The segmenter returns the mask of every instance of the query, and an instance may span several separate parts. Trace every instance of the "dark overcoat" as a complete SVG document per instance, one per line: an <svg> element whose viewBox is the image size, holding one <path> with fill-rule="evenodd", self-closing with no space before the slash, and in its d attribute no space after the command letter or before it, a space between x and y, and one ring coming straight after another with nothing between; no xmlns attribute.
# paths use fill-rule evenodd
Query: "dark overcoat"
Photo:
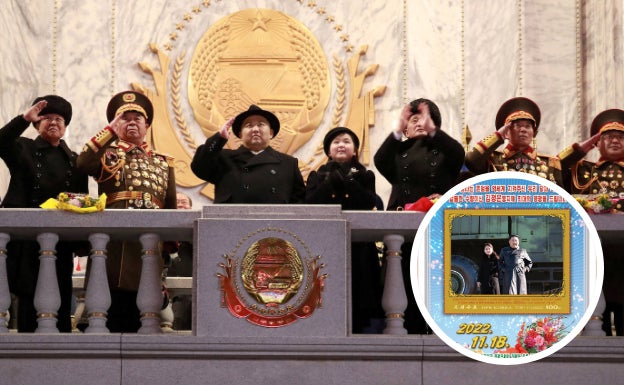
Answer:
<svg viewBox="0 0 624 385"><path fill-rule="evenodd" d="M309 175L307 181L305 202L315 204L340 204L343 210L371 210L376 206L375 176L373 172L367 169L356 160L342 164L332 161L322 166L316 171L312 171Z"/></svg>
<svg viewBox="0 0 624 385"><path fill-rule="evenodd" d="M76 153L70 150L65 141L61 140L59 146L53 146L40 136L32 139L21 136L31 124L20 115L13 119L0 130L0 156L9 170L11 177L7 193L0 207L11 208L38 208L40 204L50 198L55 198L62 192L88 193L88 176L76 170ZM32 331L36 328L34 308L32 303L39 269L39 244L35 241L12 241L7 245L8 253L7 262L10 290L21 298L22 308L20 310L21 320L18 319L18 330L23 331ZM71 277L73 269L72 251L84 244L60 241L56 246L57 252L56 267L61 299L61 307L58 312L59 330L67 332L71 327L69 320L72 289Z"/></svg>
<svg viewBox="0 0 624 385"><path fill-rule="evenodd" d="M299 168L297 159L289 155L276 151L270 146L260 153L256 155L243 146L233 150L223 148L228 141L218 133L207 139L206 143L198 147L191 164L192 171L200 178L215 185L215 203L245 203L278 204L300 203L304 201L305 191L305 185Z"/></svg>
<svg viewBox="0 0 624 385"><path fill-rule="evenodd" d="M392 186L391 193L387 207L388 210L393 210L435 193L443 194L455 185L464 160L464 150L462 145L439 128L433 137L413 138L402 141L396 139L391 133L377 151L374 157L375 166Z"/></svg>
<svg viewBox="0 0 624 385"><path fill-rule="evenodd" d="M88 178L86 174L78 172L75 167L77 154L70 149L62 139L58 147L53 146L38 135L34 140L26 137L20 137L30 124L21 114L12 120L0 130L0 156L10 171L11 179L7 193L2 202L2 207L13 208L36 208L49 198L56 198L60 192L69 192L84 193L88 192Z"/></svg>

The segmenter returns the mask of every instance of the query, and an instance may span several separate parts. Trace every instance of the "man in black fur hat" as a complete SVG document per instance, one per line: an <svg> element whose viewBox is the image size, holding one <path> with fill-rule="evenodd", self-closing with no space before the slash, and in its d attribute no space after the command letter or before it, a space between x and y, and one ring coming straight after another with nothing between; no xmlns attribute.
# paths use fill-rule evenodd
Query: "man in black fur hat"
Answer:
<svg viewBox="0 0 624 385"><path fill-rule="evenodd" d="M72 106L68 101L58 95L48 95L35 99L32 105L27 111L13 119L0 130L0 156L4 161L10 172L11 178L7 193L2 203L2 207L11 208L36 208L49 198L55 198L62 192L88 193L88 175L78 172L75 167L77 154L70 149L62 138L72 118ZM8 257L7 261L10 289L18 298L17 326L19 332L34 332L37 327L37 314L34 304L34 296L39 267L39 245L34 241L11 241L8 245ZM73 245L66 242L59 242L57 246L56 269L61 298L61 305L57 315L59 331L71 332L70 311L71 307L73 262L72 253ZM21 136L31 123L39 134L34 140Z"/></svg>

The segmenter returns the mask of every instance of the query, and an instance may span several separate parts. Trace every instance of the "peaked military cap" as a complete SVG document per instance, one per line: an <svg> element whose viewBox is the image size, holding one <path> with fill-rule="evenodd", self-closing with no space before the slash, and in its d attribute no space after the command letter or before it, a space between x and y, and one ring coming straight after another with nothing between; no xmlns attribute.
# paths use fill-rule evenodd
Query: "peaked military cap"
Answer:
<svg viewBox="0 0 624 385"><path fill-rule="evenodd" d="M594 119L591 126L590 132L592 136L598 133L602 133L606 131L616 130L619 131L624 131L624 111L619 109L608 109L598 114Z"/></svg>
<svg viewBox="0 0 624 385"><path fill-rule="evenodd" d="M534 122L534 135L536 135L539 127L541 116L540 110L536 103L530 99L523 97L516 97L506 101L500 107L495 120L496 128L497 129L512 121L524 119L530 120Z"/></svg>
<svg viewBox="0 0 624 385"><path fill-rule="evenodd" d="M116 116L128 111L135 111L140 113L145 117L148 124L151 125L153 117L153 105L147 96L134 91L123 91L113 96L109 102L106 113L107 115L108 122L111 122Z"/></svg>

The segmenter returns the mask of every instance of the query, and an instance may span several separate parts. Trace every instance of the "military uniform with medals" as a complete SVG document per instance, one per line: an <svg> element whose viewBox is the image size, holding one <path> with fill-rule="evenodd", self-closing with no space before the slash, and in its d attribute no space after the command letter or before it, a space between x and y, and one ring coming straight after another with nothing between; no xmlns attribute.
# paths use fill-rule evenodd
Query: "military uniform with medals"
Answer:
<svg viewBox="0 0 624 385"><path fill-rule="evenodd" d="M501 151L495 150L504 143L504 139L498 131L478 142L472 150L466 154L465 162L468 169L476 174L499 171L518 171L540 176L563 187L562 168L559 158L538 154L536 150L530 146L522 151L515 149L513 145L509 144ZM536 136L540 118L540 111L536 104L527 98L513 98L502 105L496 117L496 127L501 127L514 120L526 119L534 122L534 132Z"/></svg>
<svg viewBox="0 0 624 385"><path fill-rule="evenodd" d="M624 158L612 162L601 157L597 162L593 162L581 159L587 154L575 143L560 153L559 157L562 158L562 163L571 164L565 175L567 190L573 194L602 195L607 195L610 199L615 201L615 208L619 211L624 211ZM602 112L595 118L591 128L591 136L608 131L624 131L624 111L613 109Z"/></svg>
<svg viewBox="0 0 624 385"><path fill-rule="evenodd" d="M78 167L95 178L98 183L99 194L105 193L107 197L106 208L119 209L176 209L176 191L173 158L149 149L147 143L137 145L120 139L109 125L103 129L86 144L78 158ZM138 241L109 242L106 261L109 286L113 295L117 291L137 292L140 280L142 247ZM142 113L150 125L153 114L151 103L144 95L129 91L114 95L109 104L106 114L110 123L117 115L126 111L137 111Z"/></svg>
<svg viewBox="0 0 624 385"><path fill-rule="evenodd" d="M614 204L614 208L620 212L624 212L624 158L616 159L607 159L601 156L597 162L592 162L582 159L586 154L577 142L563 151L560 156L573 165L567 169L565 176L569 193L575 194L586 194L590 196L607 195ZM605 298L606 308L603 317L603 328L610 336L613 328L617 336L624 336L624 287L621 282L621 277L624 270L624 259L621 252L623 245L620 239L601 239L604 267L603 293ZM624 110L610 109L599 113L593 120L590 131L592 137L597 134L603 135L607 132L624 132ZM611 321L611 312L613 312L613 325Z"/></svg>

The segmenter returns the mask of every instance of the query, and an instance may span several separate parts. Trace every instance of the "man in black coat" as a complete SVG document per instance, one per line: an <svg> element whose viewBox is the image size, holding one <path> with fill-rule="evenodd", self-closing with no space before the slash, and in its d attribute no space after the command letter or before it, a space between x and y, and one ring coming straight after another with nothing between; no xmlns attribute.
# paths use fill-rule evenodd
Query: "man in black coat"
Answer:
<svg viewBox="0 0 624 385"><path fill-rule="evenodd" d="M56 94L36 98L32 105L25 113L14 118L0 130L0 156L4 161L10 172L11 178L7 193L2 203L3 208L36 208L49 198L55 198L62 192L88 193L88 175L78 172L75 167L77 154L70 149L62 138L72 117L72 107L68 101ZM39 245L33 241L11 241L8 245L8 257L7 261L10 287L11 291L18 297L17 325L20 332L34 332L37 326L37 316L33 302L39 267ZM58 312L58 329L63 332L71 331L70 311L71 307L73 261L71 244L64 242L58 242L56 267L61 299L61 306ZM33 140L21 136L31 123L40 134Z"/></svg>
<svg viewBox="0 0 624 385"><path fill-rule="evenodd" d="M402 110L398 126L381 145L374 157L374 162L377 169L393 185L387 208L394 211L408 203L412 203L423 197L435 198L443 194L455 185L464 160L464 149L460 143L441 130L441 118L439 109L433 102L427 99L417 99L405 106ZM407 139L403 140L404 135Z"/></svg>
<svg viewBox="0 0 624 385"><path fill-rule="evenodd" d="M387 207L388 210L402 209L407 203L412 203L423 197L434 199L443 194L456 184L464 159L464 150L461 144L441 130L441 116L437 105L430 100L421 98L412 101L403 108L398 125L379 148L374 157L375 166L379 171L393 186ZM408 305L405 314L405 326L409 334L425 334L429 332L425 322L417 307L410 282L410 263L412 243L408 242L402 245L402 269L405 288L408 299Z"/></svg>
<svg viewBox="0 0 624 385"><path fill-rule="evenodd" d="M270 142L279 132L280 122L273 113L252 105L248 110L227 121L219 132L207 139L206 143L198 147L191 164L192 171L199 177L215 185L215 203L242 203L285 204L302 202L305 196L305 185L296 158L277 151L270 146ZM228 140L230 126L235 135L242 140L242 145L236 150L223 149Z"/></svg>

